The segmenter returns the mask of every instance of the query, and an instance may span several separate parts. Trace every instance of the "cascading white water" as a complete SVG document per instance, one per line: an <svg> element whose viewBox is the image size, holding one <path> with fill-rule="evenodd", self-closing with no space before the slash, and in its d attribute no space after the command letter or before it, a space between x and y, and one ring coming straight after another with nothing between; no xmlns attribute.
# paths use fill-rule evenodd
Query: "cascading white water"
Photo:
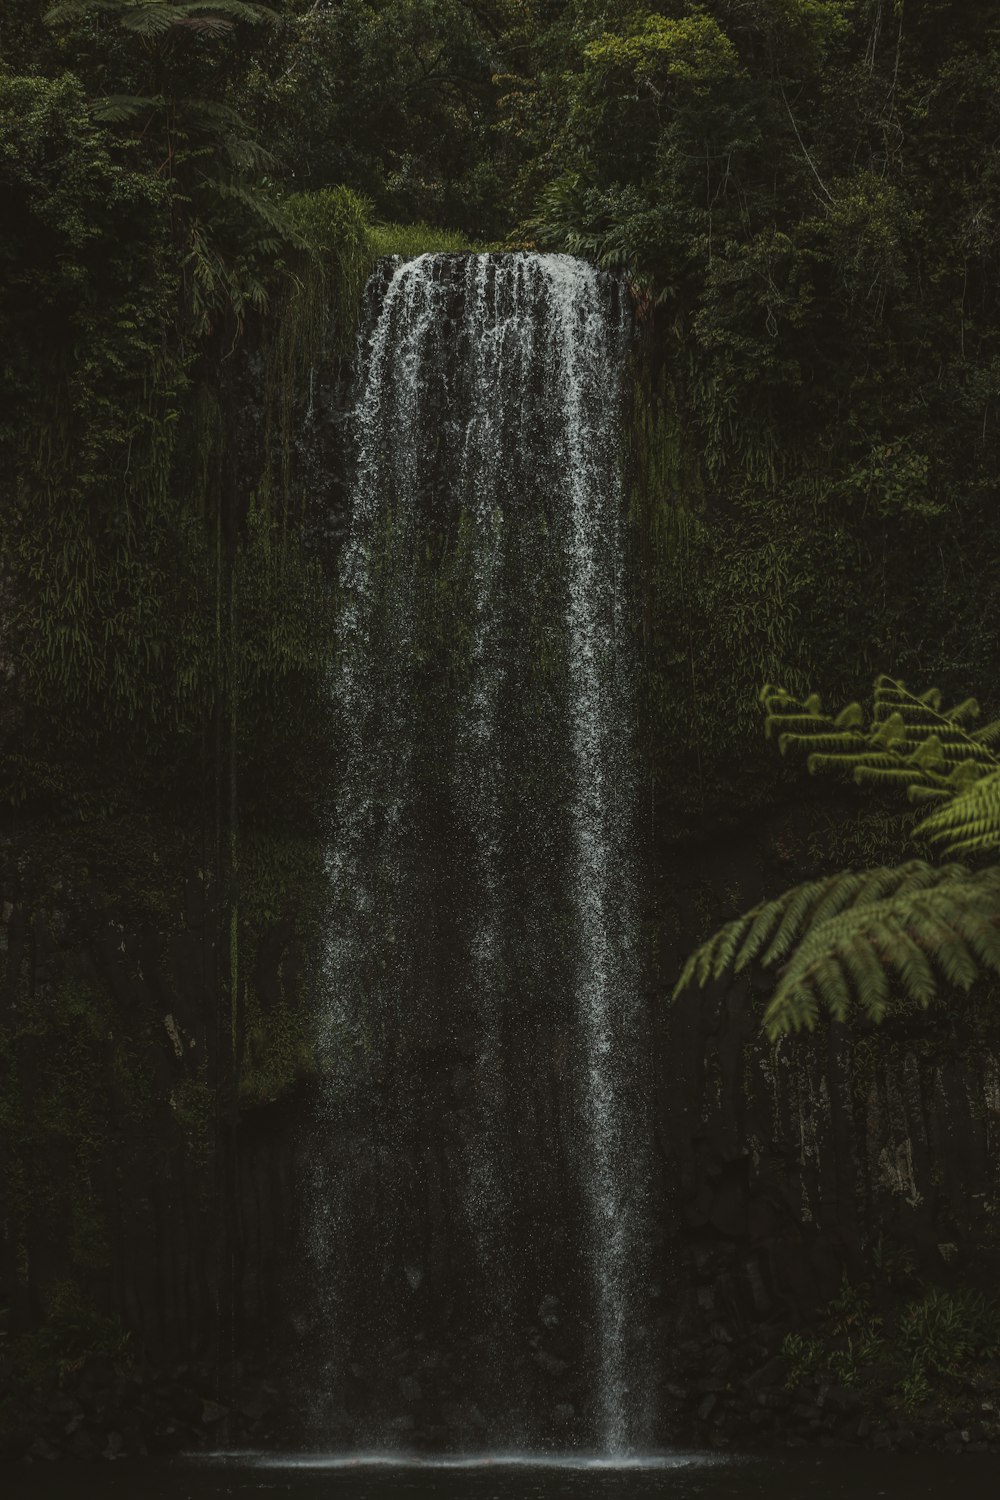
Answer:
<svg viewBox="0 0 1000 1500"><path fill-rule="evenodd" d="M553 303L562 372L562 420L554 435L565 453L569 551L567 619L573 767L573 861L570 878L578 919L576 992L585 1039L587 1155L586 1189L590 1207L600 1364L601 1437L607 1450L620 1453L631 1439L625 1352L637 1204L629 1200L638 1187L628 1157L641 1149L620 1097L624 1071L636 1067L637 937L633 867L629 858L633 788L628 752L628 678L621 665L628 655L623 614L622 488L609 482L615 473L618 441L615 350L597 280L590 266L567 257L550 257L543 263Z"/></svg>
<svg viewBox="0 0 1000 1500"><path fill-rule="evenodd" d="M330 997L321 1038L329 1126L358 1133L358 1056L382 1092L364 1130L368 1177L318 1171L312 1234L331 1323L342 1341L351 1303L341 1268L359 1224L372 1219L370 1183L398 1182L404 1194L439 1149L427 1137L439 1129L447 1161L458 1136L464 1232L480 1271L471 1303L501 1358L513 1348L524 1249L546 1264L545 1221L554 1185L568 1222L582 1226L593 1338L593 1424L602 1450L618 1454L640 1439L628 1379L644 1188L642 1132L633 1109L639 997L633 814L631 663L626 608L619 414L630 315L616 283L569 256L424 256L396 267L370 319L363 350L349 536L342 562L342 634L335 689L344 750L330 862L334 907L328 963ZM435 1108L408 1072L455 1018L473 1029L468 1104ZM380 1295L386 1305L397 1259L414 1290L421 1283L426 1245L399 1216L381 1232ZM570 1025L567 1120L549 1105L535 1038ZM546 1161L522 1161L517 1144L529 1127L545 1138Z"/></svg>

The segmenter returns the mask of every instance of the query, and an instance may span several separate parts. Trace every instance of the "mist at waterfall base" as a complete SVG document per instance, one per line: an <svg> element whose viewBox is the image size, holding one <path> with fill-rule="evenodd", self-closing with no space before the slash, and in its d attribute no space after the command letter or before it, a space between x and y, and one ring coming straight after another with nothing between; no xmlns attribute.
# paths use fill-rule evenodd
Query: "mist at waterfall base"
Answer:
<svg viewBox="0 0 1000 1500"><path fill-rule="evenodd" d="M332 802L329 867L333 893L321 1034L322 1100L313 1146L310 1215L313 1288L309 1398L316 1442L354 1447L589 1449L618 1454L647 1446L645 1289L647 1193L638 904L631 608L621 441L630 309L620 284L570 256L432 254L379 270L369 287L352 428L350 527L340 566L340 651L333 673L342 769Z"/></svg>

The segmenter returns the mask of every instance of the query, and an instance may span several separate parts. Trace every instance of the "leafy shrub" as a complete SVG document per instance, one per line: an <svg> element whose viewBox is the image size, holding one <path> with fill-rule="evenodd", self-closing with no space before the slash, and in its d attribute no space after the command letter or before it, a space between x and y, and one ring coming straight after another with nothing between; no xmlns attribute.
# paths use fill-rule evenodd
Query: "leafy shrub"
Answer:
<svg viewBox="0 0 1000 1500"><path fill-rule="evenodd" d="M909 1305L901 1315L898 1331L898 1342L902 1351L912 1359L915 1369L954 1375L970 1360L1000 1357L1000 1302L970 1290L951 1291L933 1287L920 1301Z"/></svg>

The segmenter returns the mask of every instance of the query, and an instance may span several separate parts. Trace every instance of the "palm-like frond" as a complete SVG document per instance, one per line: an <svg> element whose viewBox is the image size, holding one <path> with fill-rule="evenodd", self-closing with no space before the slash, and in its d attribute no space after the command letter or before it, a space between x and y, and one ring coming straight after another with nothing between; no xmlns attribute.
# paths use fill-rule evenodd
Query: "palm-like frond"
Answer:
<svg viewBox="0 0 1000 1500"><path fill-rule="evenodd" d="M973 780L971 784L940 806L920 823L914 832L935 844L943 846L950 855L968 855L1000 848L1000 770Z"/></svg>
<svg viewBox="0 0 1000 1500"><path fill-rule="evenodd" d="M818 695L801 700L768 683L759 696L765 712L765 734L776 735L782 754L793 748L807 751L809 772L843 771L859 783L894 784L906 789L913 801L943 800L965 790L976 778L1000 770L1000 759L992 747L1000 738L1000 720L977 730L971 727L981 711L975 699L968 698L950 708L943 708L941 693L933 688L920 695L910 692L902 681L883 675L876 680L871 713L867 717L860 703L852 703L834 717L824 713Z"/></svg>
<svg viewBox="0 0 1000 1500"><path fill-rule="evenodd" d="M924 820L917 832L939 841L950 855L1000 847L1000 813L995 792L972 796L977 783L993 784L1000 771L1000 757L993 748L1000 740L1000 720L978 729L971 727L980 712L976 699L968 698L946 710L937 688L916 696L902 682L883 675L875 684L873 709L868 720L860 704L851 704L834 718L824 713L816 694L803 701L770 684L760 694L765 713L765 733L777 735L782 754L790 748L807 751L809 772L841 771L859 782L899 788L915 803L952 804L961 798L965 813Z"/></svg>
<svg viewBox="0 0 1000 1500"><path fill-rule="evenodd" d="M894 991L916 1006L926 1007L935 997L942 982L966 989L986 969L1000 974L1000 867L974 872L957 863L938 867L916 860L900 866L839 874L806 883L732 921L689 958L674 992L674 998L692 982L702 986L731 972L738 973L756 959L766 968L780 965L778 984L765 1013L764 1024L771 1036L814 1026L821 1011L843 1020L855 1005L873 1020L882 1019Z"/></svg>
<svg viewBox="0 0 1000 1500"><path fill-rule="evenodd" d="M764 969L779 966L778 983L764 1016L770 1035L813 1026L821 1009L842 1020L856 1004L874 1021L883 1017L893 993L921 1007L931 1003L942 983L966 988L984 971L1000 972L1000 867L971 872L963 865L934 866L913 860L904 865L836 875L808 882L730 922L688 959L673 996L692 982L700 986L758 961ZM905 789L912 801L934 806L914 832L951 856L980 854L1000 847L1000 720L975 730L980 707L971 697L946 709L936 688L915 696L900 681L884 676L876 682L871 716L855 702L833 717L824 713L818 695L801 700L770 684L761 691L768 735L777 733L781 750L805 748L810 771L844 770L855 780Z"/></svg>
<svg viewBox="0 0 1000 1500"><path fill-rule="evenodd" d="M730 970L738 974L758 957L766 968L781 961L813 925L831 920L848 908L870 906L888 897L916 889L924 889L952 876L957 869L965 876L964 867L935 867L920 861L912 861L900 866L878 868L862 872L846 871L797 885L774 900L762 903L725 926L689 957L674 991L674 997L694 979L701 987Z"/></svg>
<svg viewBox="0 0 1000 1500"><path fill-rule="evenodd" d="M136 96L118 95L105 97L94 100L90 107L91 113L95 119L104 123L117 124L144 114L148 114L166 106L162 96Z"/></svg>
<svg viewBox="0 0 1000 1500"><path fill-rule="evenodd" d="M71 25L98 15L108 16L124 29L148 39L158 39L176 27L217 34L231 30L238 23L250 25L274 25L281 19L270 7L247 0L123 0L60 0L46 12L44 19L49 25Z"/></svg>

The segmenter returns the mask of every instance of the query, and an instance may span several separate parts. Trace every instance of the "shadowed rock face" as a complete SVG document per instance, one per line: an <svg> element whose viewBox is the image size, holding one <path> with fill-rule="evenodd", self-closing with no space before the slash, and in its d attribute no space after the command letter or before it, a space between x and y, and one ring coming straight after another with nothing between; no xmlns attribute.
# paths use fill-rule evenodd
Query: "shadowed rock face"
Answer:
<svg viewBox="0 0 1000 1500"><path fill-rule="evenodd" d="M655 1156L650 1293L640 1313L649 1332L655 1410L652 1437L708 1440L722 1429L742 1442L802 1428L830 1414L791 1418L779 1350L782 1336L838 1291L842 1273L877 1282L906 1253L929 1280L966 1279L987 1289L996 1284L1000 1049L989 1018L918 1018L902 1030L850 1036L839 1027L771 1049L762 1043L742 992L687 998L670 1010L650 977L645 998L654 1062L651 1107ZM554 1235L538 1234L520 1204L509 1228L522 1276L546 1290L534 1305L521 1302L502 1381L488 1347L475 1337L475 1269L464 1269L450 1226L464 1222L464 1149L476 1130L473 1020L437 1011L410 1026L414 1063L405 1093L388 1070L370 1075L369 1111L409 1121L383 1176L373 1170L365 1120L327 1140L332 1156L363 1176L372 1203L348 1250L360 1279L387 1264L391 1317L357 1337L330 1440L347 1443L375 1433L400 1443L479 1448L523 1418L555 1434L560 1443L586 1442L589 1335L580 1293ZM88 1417L88 1440L102 1451L110 1429L149 1435L174 1411L175 1432L159 1441L184 1447L197 1442L204 1400L214 1395L211 1338L216 1246L210 1159L199 1168L173 1135L167 1114L142 1130L121 1120L93 1186L107 1213L113 1252L103 1295L132 1331L132 1350L168 1373L136 1395L118 1393L110 1371L80 1377L108 1418ZM280 1384L258 1436L303 1439L310 1378L303 1359L313 1330L309 1282L302 1272L301 1220L317 1101L311 1084L245 1115L238 1140L240 1241L237 1273L247 1379ZM670 976L707 923L726 914L724 892L738 876L747 904L784 883L772 851L810 816L799 810L700 850L659 850L649 873L662 940L648 971ZM193 990L202 960L194 924L168 947L112 932L77 954L81 967L137 1010L158 1017L164 995ZM535 1017L530 1034L539 1059L515 1142L519 1161L544 1163L568 1069L563 1026ZM39 1220L28 1248L29 1298L67 1274L65 1239ZM878 1431L849 1392L835 1393L837 1437L871 1443ZM64 1449L67 1416L41 1404L18 1430ZM53 961L51 939L36 933L32 960L40 981ZM757 1381L746 1395L755 1426L730 1409L744 1373ZM399 1222L398 1255L387 1259L380 1225ZM195 1006L176 1015L184 1033L196 1025ZM178 1066L164 1031L160 1067ZM11 913L5 929L12 950L21 940ZM218 1422L204 1427L206 1441L219 1441ZM31 1305L11 1301L26 1323ZM554 1171L541 1184L559 1191ZM715 890L715 911L701 910Z"/></svg>
<svg viewBox="0 0 1000 1500"><path fill-rule="evenodd" d="M591 1207L570 1164L581 1159L579 1014L565 951L578 914L565 875L572 857L573 785L538 726L559 719L570 744L564 645L547 630L566 574L546 571L534 516L552 531L565 464L545 455L546 424L528 419L520 465L482 463L459 491L442 477L456 468L456 433L444 430L450 401L471 401L469 381L434 397L411 522L430 559L413 577L426 603L430 577L463 546L463 563L412 644L426 711L416 738L422 766L407 873L408 971L422 978L390 1008L383 988L373 1021L343 1051L351 1084L339 1113L313 1082L244 1114L237 1133L237 1338L247 1356L284 1370L285 1431L294 1428L329 1364L330 1327L319 1325L302 1247L319 1143L327 1184L350 1184L351 1214L331 1225L348 1324L334 1325L339 1381L325 1418L330 1438L476 1447L524 1434L567 1445L594 1441L596 1330ZM635 1051L635 1140L654 1152L643 1280L633 1288L632 1356L648 1360L652 1441L680 1430L709 1436L727 1398L716 1386L767 1368L783 1332L836 1292L843 1272L874 1278L905 1254L931 1279L956 1276L996 1284L1000 1103L1000 1044L988 1018L935 1016L870 1034L832 1028L773 1050L761 1041L742 989L664 1004L683 955L734 908L726 893L738 880L744 906L789 884L776 852L790 837L804 845L810 813L793 809L706 846L677 848L666 825L642 842L646 979ZM204 1048L214 929L192 879L192 897L167 935L92 928L58 939L19 909L3 911L3 936L38 988L70 948L80 976L112 994L123 1012L149 1019L142 1063L159 1103L139 1126L119 1099L91 1191L108 1225L110 1257L92 1287L153 1363L212 1359L219 1244L212 1156L178 1135L176 1037ZM66 1275L70 1223L56 1226L40 1211L20 1244L0 1225L3 1298L17 1327L30 1326L50 1286ZM437 257L431 274L441 308L433 358L468 365L468 258ZM306 456L318 474L335 472L346 420L330 388L315 404ZM484 1254L470 1166L489 1150L507 1182L500 1223L487 1223L496 1254ZM495 563L495 599L530 596L532 612L476 639L484 617L474 606ZM504 829L493 880L514 878L492 932L475 921L489 879L493 821ZM278 935L256 978L263 995L294 993L297 972ZM502 945L507 977L485 1067L483 1000L490 997L490 943ZM347 533L341 484L329 478L331 548ZM487 519L499 508L518 517L491 562ZM505 787L493 776L497 738L520 778ZM781 1422L778 1366L759 1388ZM371 926L384 939L387 906L374 906ZM372 308L382 305L392 272L387 268ZM518 387L538 399L541 376Z"/></svg>

